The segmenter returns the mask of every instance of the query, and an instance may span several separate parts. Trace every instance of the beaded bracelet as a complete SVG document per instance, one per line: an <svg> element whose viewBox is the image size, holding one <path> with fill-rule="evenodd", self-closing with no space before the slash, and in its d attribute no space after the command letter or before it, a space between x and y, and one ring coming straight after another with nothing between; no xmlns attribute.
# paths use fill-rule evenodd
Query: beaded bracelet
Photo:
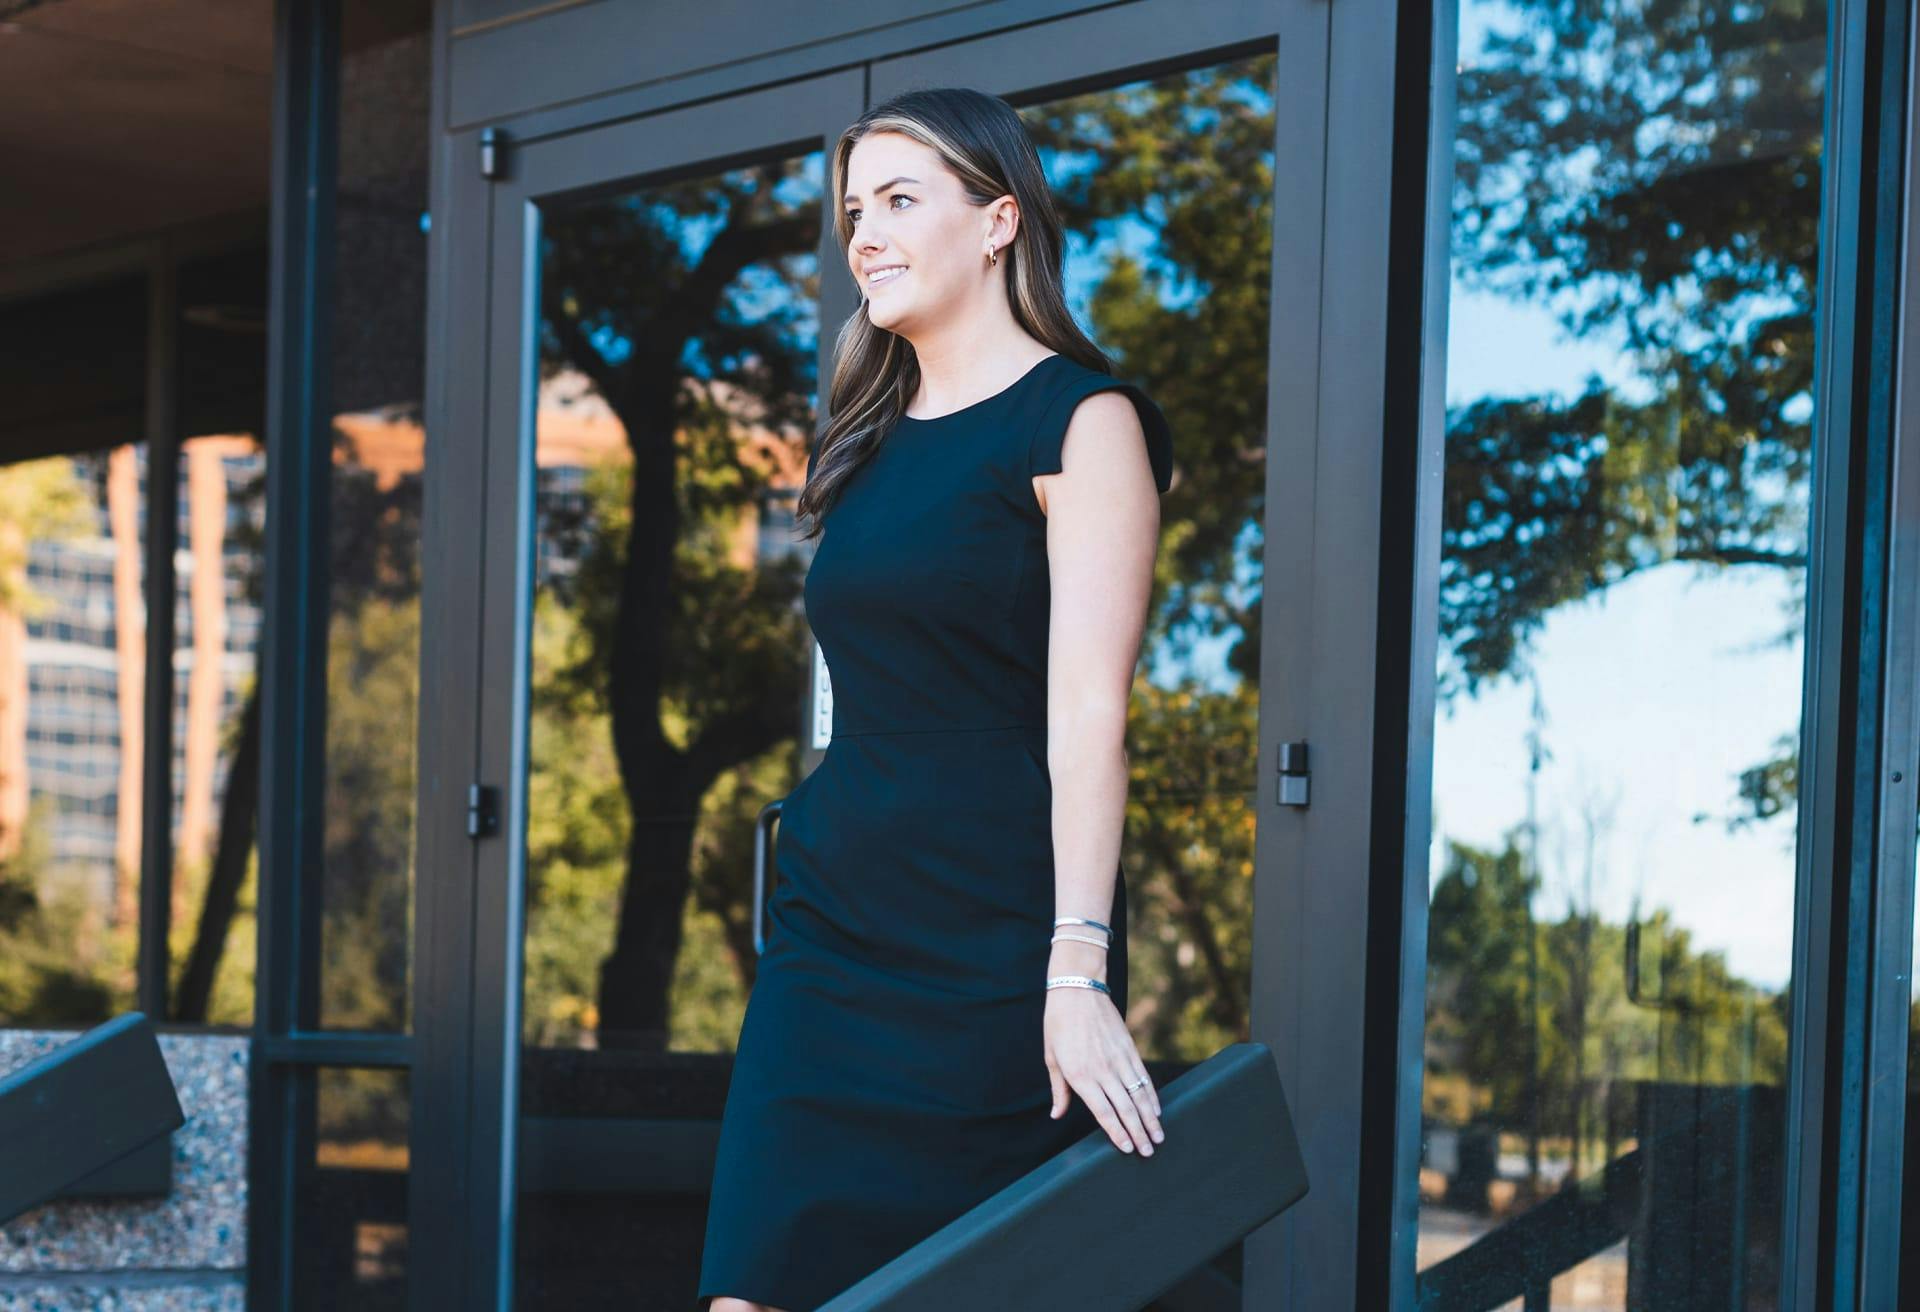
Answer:
<svg viewBox="0 0 1920 1312"><path fill-rule="evenodd" d="M1056 987L1076 987L1091 988L1110 995L1111 991L1105 983L1092 977L1076 975L1048 976L1045 987L1050 990Z"/></svg>

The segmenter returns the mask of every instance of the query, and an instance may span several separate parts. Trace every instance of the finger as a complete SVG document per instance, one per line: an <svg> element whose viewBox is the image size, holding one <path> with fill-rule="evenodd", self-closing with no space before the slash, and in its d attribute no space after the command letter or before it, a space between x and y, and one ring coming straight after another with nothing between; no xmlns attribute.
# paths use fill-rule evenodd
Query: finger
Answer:
<svg viewBox="0 0 1920 1312"><path fill-rule="evenodd" d="M1136 1090L1136 1094L1152 1112L1157 1120L1163 1113L1158 1088L1137 1052L1132 1055L1131 1063L1135 1073L1128 1082L1143 1080L1147 1081Z"/></svg>
<svg viewBox="0 0 1920 1312"><path fill-rule="evenodd" d="M1130 1077L1124 1076L1119 1070L1110 1070L1103 1078L1102 1085L1131 1138L1132 1143L1137 1146L1144 1157L1152 1155L1151 1139L1144 1125L1138 1108L1132 1096L1125 1091L1124 1085Z"/></svg>
<svg viewBox="0 0 1920 1312"><path fill-rule="evenodd" d="M1072 1081L1074 1088L1102 1128L1106 1130L1115 1145L1125 1151L1132 1151L1132 1143L1110 1099L1099 1081L1083 1077Z"/></svg>
<svg viewBox="0 0 1920 1312"><path fill-rule="evenodd" d="M1051 1116L1056 1119L1063 1115L1069 1104L1066 1084L1055 1064L1048 1062L1048 1071L1052 1094Z"/></svg>
<svg viewBox="0 0 1920 1312"><path fill-rule="evenodd" d="M1145 1080L1131 1094L1136 1106L1140 1109L1142 1119L1156 1143L1164 1141L1165 1134L1161 1121L1157 1091L1145 1071L1137 1071L1129 1079L1129 1083Z"/></svg>
<svg viewBox="0 0 1920 1312"><path fill-rule="evenodd" d="M1138 1085L1129 1091L1130 1095L1142 1109L1143 1115L1151 1112L1152 1124L1157 1128L1162 1111L1158 1092L1129 1033L1121 1044L1122 1050L1115 1062L1121 1069L1131 1072L1123 1078L1123 1085Z"/></svg>

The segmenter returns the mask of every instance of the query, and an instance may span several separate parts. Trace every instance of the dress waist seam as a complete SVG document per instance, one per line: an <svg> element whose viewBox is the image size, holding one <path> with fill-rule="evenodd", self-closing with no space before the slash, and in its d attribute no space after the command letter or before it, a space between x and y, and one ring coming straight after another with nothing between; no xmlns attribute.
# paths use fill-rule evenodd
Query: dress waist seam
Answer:
<svg viewBox="0 0 1920 1312"><path fill-rule="evenodd" d="M872 736L891 736L915 734L963 734L1001 732L1016 729L1045 729L1049 726L1044 722L1018 722L988 726L915 728L903 729L869 729L865 730L835 729L832 733L832 738L846 738Z"/></svg>

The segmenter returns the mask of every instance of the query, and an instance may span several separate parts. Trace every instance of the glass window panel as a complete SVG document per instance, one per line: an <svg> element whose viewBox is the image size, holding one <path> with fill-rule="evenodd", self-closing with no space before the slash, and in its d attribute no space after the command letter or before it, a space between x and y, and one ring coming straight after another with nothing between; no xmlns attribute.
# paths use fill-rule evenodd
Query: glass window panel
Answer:
<svg viewBox="0 0 1920 1312"><path fill-rule="evenodd" d="M521 1306L631 1306L641 1290L669 1308L673 1290L692 1296L712 1160L664 1144L698 1144L717 1119L756 961L750 917L755 816L798 781L807 645L799 592L810 550L791 530L818 399L818 260L826 162L818 150L545 208L541 224L531 717L516 1294ZM713 292L692 299L683 291L695 266L712 275ZM584 1144L594 1143L600 1179L578 1169Z"/></svg>
<svg viewBox="0 0 1920 1312"><path fill-rule="evenodd" d="M193 261L181 269L179 320L183 435L178 474L172 768L173 789L170 1015L175 1022L250 1025L253 1015L256 953L257 835L261 757L258 692L262 635L266 465L264 443L267 250L259 245Z"/></svg>
<svg viewBox="0 0 1920 1312"><path fill-rule="evenodd" d="M293 1306L297 1309L353 1308L357 1312L402 1311L407 1305L407 1266L410 1081L404 1070L324 1068L300 1072L299 1106L309 1123L297 1141L312 1144L311 1155L302 1154L296 1165L293 1193L295 1243L287 1257L293 1262Z"/></svg>
<svg viewBox="0 0 1920 1312"><path fill-rule="evenodd" d="M332 319L333 450L327 700L320 1023L327 1028L406 1030L410 1024L417 708L419 685L420 522L425 439L422 417L426 296L427 212L432 40L423 6L385 9L354 3L343 14Z"/></svg>
<svg viewBox="0 0 1920 1312"><path fill-rule="evenodd" d="M169 985L156 1020L248 1024L252 1013L251 859L255 801L245 768L235 780L237 730L250 685L258 619L243 590L258 561L259 537L239 533L263 424L271 12L256 7L220 29L221 95L204 98L204 60L183 77L178 49L79 37L95 20L70 15L10 23L7 44L22 75L7 80L9 139L18 166L0 204L0 263L32 275L36 261L82 247L141 266L156 250L202 252L242 232L219 252L183 254L172 276L177 310L162 342L149 342L149 285L144 272L67 286L0 310L0 465L21 480L67 468L93 502L101 523L71 541L40 535L23 586L44 575L46 614L11 630L15 650L0 697L0 836L0 867L0 973L36 995L21 1018L93 1022L135 1006L145 808L166 806L171 878L165 941L151 945ZM171 559L146 561L150 350L176 356L178 462L159 483L180 482L177 498L158 512L176 517L179 549ZM144 686L151 631L145 602L164 578L176 591L168 687ZM146 773L148 696L167 699L166 779ZM1 527L25 533L43 505ZM47 978L20 982L41 954ZM48 860L58 868L28 872L22 863ZM165 235L152 249L123 243ZM22 834L38 855L12 850Z"/></svg>
<svg viewBox="0 0 1920 1312"><path fill-rule="evenodd" d="M1693 9L1606 2L1586 9L1470 0L1461 7L1444 513L1418 1258L1423 1284L1467 1291L1453 1306L1772 1308L1777 1297L1810 473L1814 311L1827 13L1823 4L1753 3L1704 28ZM1502 1248L1526 1220L1524 1255Z"/></svg>
<svg viewBox="0 0 1920 1312"><path fill-rule="evenodd" d="M146 661L144 544L146 513L145 381L147 294L145 277L134 275L0 307L0 1025L86 1027L134 1006L140 876L142 751Z"/></svg>
<svg viewBox="0 0 1920 1312"><path fill-rule="evenodd" d="M1123 859L1129 915L1129 1026L1145 1059L1189 1064L1250 1037L1249 1017L1264 524L1276 59L1264 54L1023 108L1066 225L1068 299L1077 320L1124 376L1138 380L1167 414L1175 445L1175 484L1163 498L1157 574L1132 702L1128 738L1132 768ZM1198 371L1185 343L1208 342L1208 368Z"/></svg>

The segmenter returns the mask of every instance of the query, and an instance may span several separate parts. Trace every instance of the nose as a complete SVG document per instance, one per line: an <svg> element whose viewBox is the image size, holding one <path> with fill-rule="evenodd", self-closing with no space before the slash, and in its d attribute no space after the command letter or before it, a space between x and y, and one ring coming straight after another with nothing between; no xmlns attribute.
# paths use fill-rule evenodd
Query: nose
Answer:
<svg viewBox="0 0 1920 1312"><path fill-rule="evenodd" d="M884 241L864 221L855 228L850 248L858 255L865 258L884 248Z"/></svg>

